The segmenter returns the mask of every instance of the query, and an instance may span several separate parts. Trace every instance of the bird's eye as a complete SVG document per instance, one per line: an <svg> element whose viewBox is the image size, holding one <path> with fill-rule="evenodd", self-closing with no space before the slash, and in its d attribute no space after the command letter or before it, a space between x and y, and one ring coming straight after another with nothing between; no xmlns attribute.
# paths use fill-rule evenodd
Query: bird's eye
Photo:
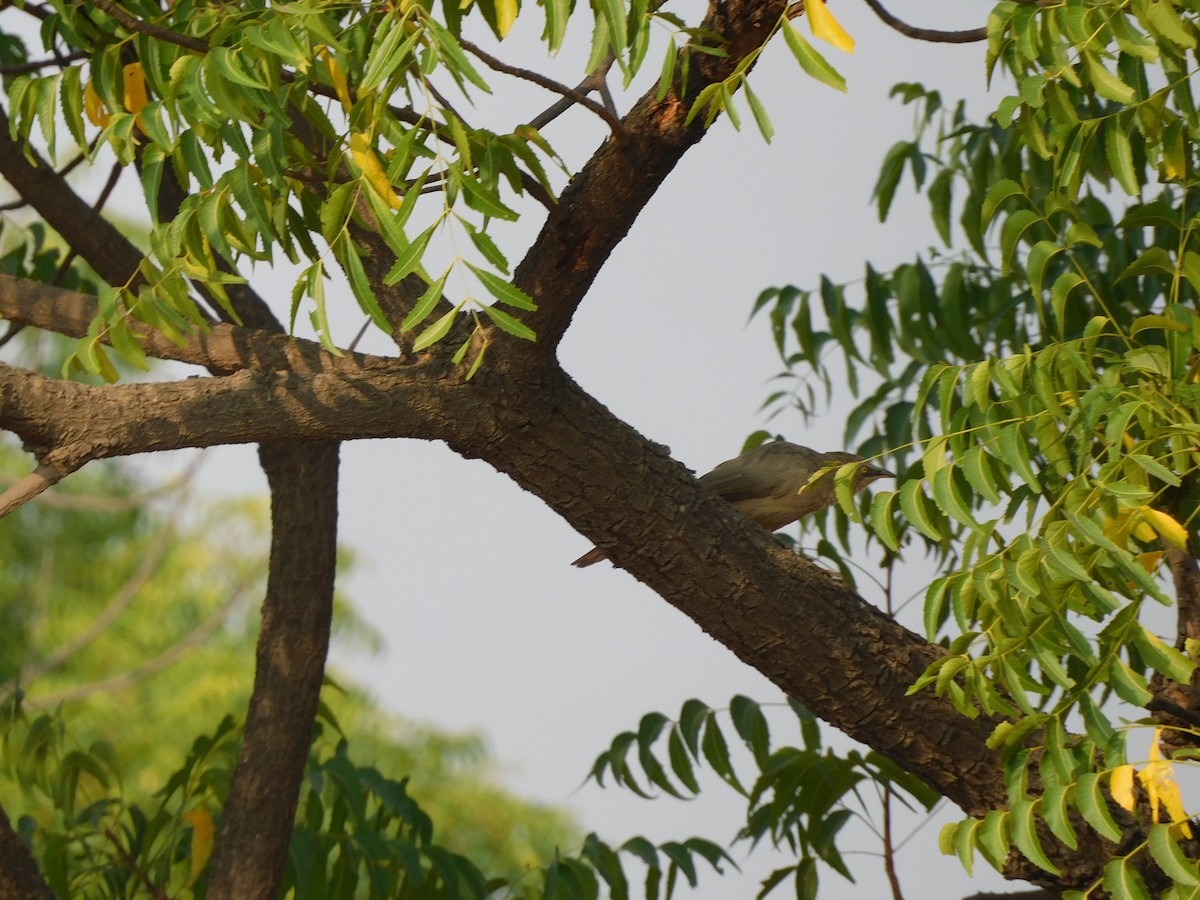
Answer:
<svg viewBox="0 0 1200 900"><path fill-rule="evenodd" d="M865 465L862 465L859 470L860 474L865 475L869 473L869 467Z"/></svg>

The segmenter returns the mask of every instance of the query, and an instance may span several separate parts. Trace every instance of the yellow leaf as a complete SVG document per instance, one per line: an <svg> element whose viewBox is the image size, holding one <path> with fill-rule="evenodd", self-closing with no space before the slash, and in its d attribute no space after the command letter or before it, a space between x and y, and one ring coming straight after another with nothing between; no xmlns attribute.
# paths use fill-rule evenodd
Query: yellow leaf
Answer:
<svg viewBox="0 0 1200 900"><path fill-rule="evenodd" d="M214 842L215 826L212 816L202 806L183 814L183 818L192 824L193 830L191 845L191 871L188 885L194 883L202 871L210 858Z"/></svg>
<svg viewBox="0 0 1200 900"><path fill-rule="evenodd" d="M135 62L124 66L123 71L124 105L127 111L137 114L147 105L148 97L146 92L144 72L141 64Z"/></svg>
<svg viewBox="0 0 1200 900"><path fill-rule="evenodd" d="M85 113L94 126L105 127L109 122L111 117L106 106L95 90L93 82L90 78L84 90L85 108Z"/></svg>
<svg viewBox="0 0 1200 900"><path fill-rule="evenodd" d="M495 11L497 32L500 38L506 37L516 19L519 9L519 0L495 0Z"/></svg>
<svg viewBox="0 0 1200 900"><path fill-rule="evenodd" d="M347 79L334 58L327 48L322 48L319 55L325 62L329 72L331 81L339 100L345 111L349 112L352 106Z"/></svg>
<svg viewBox="0 0 1200 900"><path fill-rule="evenodd" d="M1133 793L1133 786L1134 766L1127 764L1118 767L1112 771L1109 789L1114 801L1128 811L1133 811L1135 803Z"/></svg>
<svg viewBox="0 0 1200 900"><path fill-rule="evenodd" d="M848 53L853 52L855 41L842 27L828 10L823 0L805 0L805 9L809 19L813 34L817 37Z"/></svg>
<svg viewBox="0 0 1200 900"><path fill-rule="evenodd" d="M1190 839L1191 830L1186 821L1188 817L1184 809L1180 793L1174 777L1172 763L1162 758L1160 743L1162 728L1156 728L1149 752L1149 762L1137 776L1149 796L1152 817L1156 822L1161 821L1159 814L1160 805L1164 808L1169 821L1179 823L1177 827Z"/></svg>
<svg viewBox="0 0 1200 900"><path fill-rule="evenodd" d="M1162 550L1138 554L1136 557L1147 573L1153 575L1158 568L1164 554Z"/></svg>
<svg viewBox="0 0 1200 900"><path fill-rule="evenodd" d="M350 146L352 159L361 171L364 178L373 190L394 209L399 208L402 202L390 183L383 167L371 146L369 133L356 131L351 134Z"/></svg>
<svg viewBox="0 0 1200 900"><path fill-rule="evenodd" d="M1186 549L1188 536L1187 532L1179 522L1168 514L1143 505L1140 509L1143 520L1149 524L1164 540L1180 549Z"/></svg>

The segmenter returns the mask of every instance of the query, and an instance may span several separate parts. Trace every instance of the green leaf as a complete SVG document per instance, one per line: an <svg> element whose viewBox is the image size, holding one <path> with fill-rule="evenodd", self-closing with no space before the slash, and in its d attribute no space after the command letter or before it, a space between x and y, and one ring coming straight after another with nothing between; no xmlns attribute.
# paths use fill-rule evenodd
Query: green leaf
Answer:
<svg viewBox="0 0 1200 900"><path fill-rule="evenodd" d="M448 268L439 278L432 282L416 303L401 325L401 332L407 332L421 323L433 310L442 298L445 285L452 268Z"/></svg>
<svg viewBox="0 0 1200 900"><path fill-rule="evenodd" d="M899 497L899 492L877 492L872 499L869 516L871 529L886 547L893 552L897 552L899 548L899 535L894 515L894 509Z"/></svg>
<svg viewBox="0 0 1200 900"><path fill-rule="evenodd" d="M841 91L847 91L845 80L807 41L790 21L782 25L786 42L804 72L811 77L829 86Z"/></svg>
<svg viewBox="0 0 1200 900"><path fill-rule="evenodd" d="M472 272L478 277L485 288L494 297L502 303L527 311L534 311L538 308L529 295L509 282L491 272L467 263Z"/></svg>
<svg viewBox="0 0 1200 900"><path fill-rule="evenodd" d="M1024 194L1022 187L1014 181L1007 179L1002 179L991 186L988 190L983 202L981 210L981 228L986 231L1003 201L1013 196Z"/></svg>
<svg viewBox="0 0 1200 900"><path fill-rule="evenodd" d="M766 110L756 94L752 92L748 79L743 84L743 91L757 126L765 141L769 143L774 135L774 130Z"/></svg>
<svg viewBox="0 0 1200 900"><path fill-rule="evenodd" d="M1125 83L1105 67L1094 52L1084 49L1081 53L1088 76L1096 93L1105 98L1121 104L1128 104L1133 101L1135 94L1134 89Z"/></svg>
<svg viewBox="0 0 1200 900"><path fill-rule="evenodd" d="M1139 623L1135 624L1131 629L1131 635L1142 657L1149 665L1172 681L1186 685L1191 683L1193 673L1196 668L1196 663L1174 647L1169 646Z"/></svg>
<svg viewBox="0 0 1200 900"><path fill-rule="evenodd" d="M1011 271L1015 263L1016 250L1017 246L1025 232L1040 221L1040 216L1032 210L1024 209L1016 211L1007 218L1001 230L1001 263L1003 271L1007 273Z"/></svg>
<svg viewBox="0 0 1200 900"><path fill-rule="evenodd" d="M557 51L561 48L571 10L571 0L541 0L546 16L546 24L543 35L548 44L548 48L552 53Z"/></svg>
<svg viewBox="0 0 1200 900"><path fill-rule="evenodd" d="M1106 157L1114 176L1127 195L1136 196L1141 190L1134 168L1132 150L1128 135L1120 117L1113 117L1108 120L1104 128Z"/></svg>
<svg viewBox="0 0 1200 900"><path fill-rule="evenodd" d="M498 193L485 187L473 178L464 174L459 181L463 189L463 195L468 206L486 216L507 221L516 221L520 218L519 214L502 203L499 198Z"/></svg>
<svg viewBox="0 0 1200 900"><path fill-rule="evenodd" d="M900 506L909 524L916 528L919 532L931 540L940 543L942 539L941 532L930 515L928 507L929 502L921 488L921 482L917 480L911 480L902 485L900 491Z"/></svg>
<svg viewBox="0 0 1200 900"><path fill-rule="evenodd" d="M502 330L517 337L530 341L536 341L536 333L515 317L496 306L483 306L483 312Z"/></svg>
<svg viewBox="0 0 1200 900"><path fill-rule="evenodd" d="M1200 885L1200 879L1197 875L1197 862L1185 855L1176 840L1172 835L1172 826L1165 823L1159 823L1152 826L1148 838L1148 846L1155 861L1170 878L1178 884L1188 886Z"/></svg>
<svg viewBox="0 0 1200 900"><path fill-rule="evenodd" d="M1109 682L1119 697L1134 706L1141 708L1150 702L1152 698L1143 676L1118 659L1113 658L1108 668Z"/></svg>
<svg viewBox="0 0 1200 900"><path fill-rule="evenodd" d="M1121 900L1151 900L1151 896L1131 857L1122 856L1111 860L1105 867L1102 879L1102 887L1112 897Z"/></svg>
<svg viewBox="0 0 1200 900"><path fill-rule="evenodd" d="M420 265L425 249L439 223L435 223L420 234L416 236L398 256L394 265L384 277L384 283L388 285L394 285L413 272ZM370 191L367 196L375 196ZM380 200L381 206L384 201Z"/></svg>
<svg viewBox="0 0 1200 900"><path fill-rule="evenodd" d="M993 809L986 814L978 833L977 846L991 865L998 871L1002 870L1009 848L1009 838L1008 831L1011 814L1006 810Z"/></svg>
<svg viewBox="0 0 1200 900"><path fill-rule="evenodd" d="M1122 832L1113 818L1108 806L1107 800L1100 784L1101 774L1092 772L1082 773L1077 782L1073 801L1084 820L1101 836L1114 843L1120 841Z"/></svg>
<svg viewBox="0 0 1200 900"><path fill-rule="evenodd" d="M450 330L465 301L461 301L420 334L414 342L413 347L413 352L419 352L436 343L446 336Z"/></svg>
<svg viewBox="0 0 1200 900"><path fill-rule="evenodd" d="M1061 875L1060 871L1048 858L1042 848L1036 833L1035 801L1023 799L1013 804L1011 810L1012 838L1017 847L1024 856L1040 868L1056 876Z"/></svg>
<svg viewBox="0 0 1200 900"><path fill-rule="evenodd" d="M939 837L939 846L943 847L943 840L948 837L952 840L952 844L947 848L942 849L943 853L956 855L968 877L972 876L973 872L974 854L979 831L982 826L982 820L972 818L956 824L951 822ZM947 835L948 828L954 828L952 835Z"/></svg>

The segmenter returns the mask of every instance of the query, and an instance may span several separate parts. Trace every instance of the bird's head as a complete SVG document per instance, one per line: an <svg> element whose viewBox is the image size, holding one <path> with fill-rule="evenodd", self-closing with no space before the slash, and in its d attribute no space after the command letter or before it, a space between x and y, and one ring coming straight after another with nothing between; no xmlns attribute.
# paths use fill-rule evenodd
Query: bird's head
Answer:
<svg viewBox="0 0 1200 900"><path fill-rule="evenodd" d="M857 455L841 451L822 453L822 467L828 469L834 473L843 466L850 464L857 464L854 473L854 485L855 491L860 491L876 480L884 478L895 478L895 473L871 463Z"/></svg>

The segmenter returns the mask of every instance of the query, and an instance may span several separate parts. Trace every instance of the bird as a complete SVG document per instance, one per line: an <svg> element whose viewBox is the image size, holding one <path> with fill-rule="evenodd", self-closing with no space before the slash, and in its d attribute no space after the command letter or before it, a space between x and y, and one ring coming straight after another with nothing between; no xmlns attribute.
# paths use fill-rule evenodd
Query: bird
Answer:
<svg viewBox="0 0 1200 900"><path fill-rule="evenodd" d="M897 476L886 469L872 464L860 456L843 451L821 452L786 441L774 441L754 448L733 459L721 463L698 480L762 527L774 532L808 514L833 505L835 501L835 475L843 465L858 463L854 476L854 491L861 491L877 479ZM606 551L594 548L572 563L576 567L586 567L607 558ZM810 484L812 477L823 469L828 470Z"/></svg>

